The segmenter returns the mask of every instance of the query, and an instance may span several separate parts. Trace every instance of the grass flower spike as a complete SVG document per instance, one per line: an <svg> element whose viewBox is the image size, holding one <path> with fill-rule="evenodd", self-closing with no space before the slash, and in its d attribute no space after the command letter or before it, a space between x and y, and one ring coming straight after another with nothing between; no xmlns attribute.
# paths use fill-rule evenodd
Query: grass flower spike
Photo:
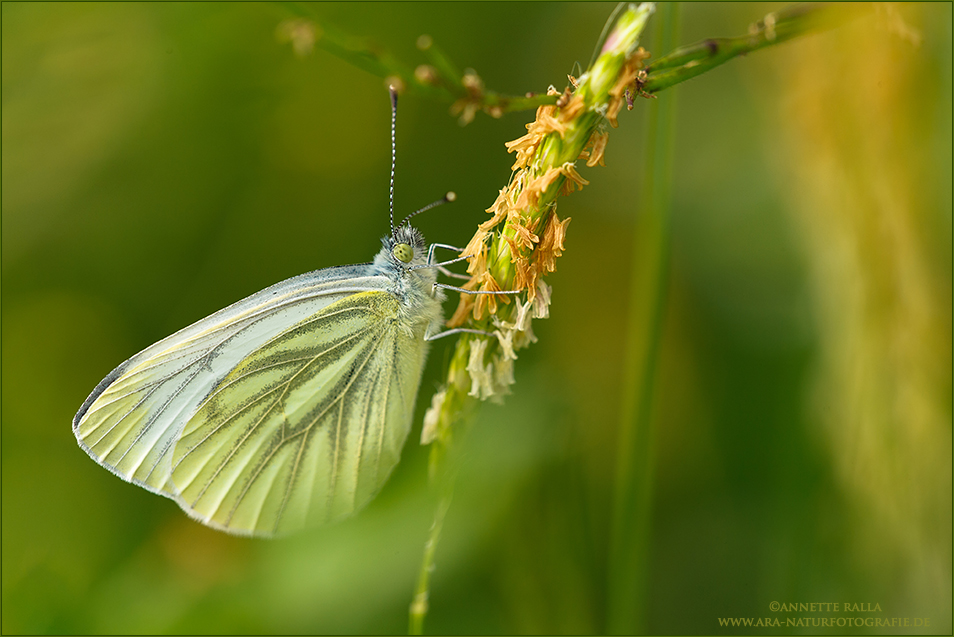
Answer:
<svg viewBox="0 0 954 637"><path fill-rule="evenodd" d="M492 295L462 295L457 309L448 322L449 327L462 327L496 333L496 342L481 336L466 334L458 341L443 388L437 393L427 414L423 443L449 444L451 426L463 420L475 400L499 400L513 382L513 364L517 351L535 341L530 326L532 318L546 318L551 291L542 278L556 270L556 261L564 252L569 217L561 219L556 212L557 198L590 184L579 172L577 163L583 161L589 168L602 164L608 137L607 124L614 126L627 90L635 94L638 75L648 54L638 46L638 39L653 9L653 4L629 5L617 19L592 67L579 78L570 78L570 85L562 93L551 87L548 93L557 97L556 104L540 106L525 135L505 145L516 157L510 182L486 211L493 216L481 224L461 255L472 257L468 269L472 279L462 287L471 290L519 290L526 293L525 300L513 303L508 297Z"/></svg>
<svg viewBox="0 0 954 637"><path fill-rule="evenodd" d="M547 93L556 103L540 105L525 135L505 145L516 156L510 181L487 210L491 217L481 224L461 255L471 258L467 270L471 277L463 287L468 290L518 290L523 293L515 298L499 295L462 295L457 309L448 321L448 328L464 328L493 334L496 338L466 333L457 341L443 386L434 396L425 416L421 442L431 445L430 478L440 480L442 488L409 615L409 631L419 635L428 609L429 578L433 570L435 549L451 497L453 473L446 477L446 458L456 432L463 429L477 401L500 402L515 382L514 364L519 350L536 341L531 325L533 319L548 318L552 291L543 278L556 270L556 260L565 252L569 216L561 219L556 212L557 198L590 184L578 171L577 162L583 161L589 167L601 165L608 138L607 123L614 127L624 99L640 93L636 80L648 55L637 41L654 9L653 3L629 4L618 16L592 66L578 78L570 78L570 85L562 93L551 87Z"/></svg>

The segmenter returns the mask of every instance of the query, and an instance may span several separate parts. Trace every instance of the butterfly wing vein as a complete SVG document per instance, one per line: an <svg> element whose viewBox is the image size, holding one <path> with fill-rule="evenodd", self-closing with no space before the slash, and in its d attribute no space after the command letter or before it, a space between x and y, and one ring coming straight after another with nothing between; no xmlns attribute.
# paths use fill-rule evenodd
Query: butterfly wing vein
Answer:
<svg viewBox="0 0 954 637"><path fill-rule="evenodd" d="M380 489L397 460L410 424L413 396L402 395L401 388L412 385L415 393L421 367L402 368L396 357L403 335L396 321L396 301L382 294L371 300L360 294L335 304L336 312L302 323L262 347L233 370L203 404L185 428L174 453L172 478L179 491L180 504L209 525L268 536L345 517L364 505Z"/></svg>

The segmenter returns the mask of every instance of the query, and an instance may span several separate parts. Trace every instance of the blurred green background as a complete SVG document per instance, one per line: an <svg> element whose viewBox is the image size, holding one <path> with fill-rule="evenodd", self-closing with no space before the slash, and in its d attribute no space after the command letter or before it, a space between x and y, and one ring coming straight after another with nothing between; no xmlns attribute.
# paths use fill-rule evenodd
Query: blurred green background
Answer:
<svg viewBox="0 0 954 637"><path fill-rule="evenodd" d="M418 444L421 416L443 372L452 343L438 342L425 372L415 425L396 473L369 509L345 523L275 542L233 538L190 521L173 502L126 484L95 464L75 445L71 417L99 380L124 359L185 325L274 282L312 269L370 260L387 228L388 100L383 81L321 51L301 59L275 37L277 24L294 15L283 5L242 3L5 3L2 7L2 624L3 633L402 633L432 511L426 480L427 450ZM878 604L883 612L838 615L929 618L931 628L849 629L855 633L951 632L952 16L950 3L884 6L848 26L750 55L676 88L671 267L652 411L654 469L644 626L651 633L733 633L717 617L783 617L769 609L771 601ZM438 554L426 631L449 633L600 633L607 625L607 563L621 404L634 219L640 214L647 102L640 100L611 133L605 167L580 170L592 185L560 202L560 215L573 217L553 287L551 318L533 325L540 342L519 355L514 393L504 406L484 405L466 441L464 462ZM355 3L310 6L318 21L369 39L411 66L425 61L414 41L427 32L462 67L473 67L493 90L516 94L564 85L576 62L585 66L613 4ZM466 242L511 173L504 142L520 137L533 113L478 118L461 128L444 104L409 95L402 100L398 126L397 207L404 214L455 189L459 202L418 218L430 241ZM738 34L780 4L683 3L680 42ZM773 632L843 632L800 628Z"/></svg>

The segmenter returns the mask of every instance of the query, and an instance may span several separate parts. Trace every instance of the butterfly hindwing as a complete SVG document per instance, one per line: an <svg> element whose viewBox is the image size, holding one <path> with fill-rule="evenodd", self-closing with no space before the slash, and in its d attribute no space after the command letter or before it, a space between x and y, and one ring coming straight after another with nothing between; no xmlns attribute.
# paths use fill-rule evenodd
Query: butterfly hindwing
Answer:
<svg viewBox="0 0 954 637"><path fill-rule="evenodd" d="M225 377L186 425L173 453L172 480L180 494L178 501L186 511L208 524L234 532L261 535L283 533L345 517L365 505L383 485L397 461L409 428L425 354L423 340L401 324L399 301L387 292L364 292L341 299L279 335L247 356Z"/></svg>

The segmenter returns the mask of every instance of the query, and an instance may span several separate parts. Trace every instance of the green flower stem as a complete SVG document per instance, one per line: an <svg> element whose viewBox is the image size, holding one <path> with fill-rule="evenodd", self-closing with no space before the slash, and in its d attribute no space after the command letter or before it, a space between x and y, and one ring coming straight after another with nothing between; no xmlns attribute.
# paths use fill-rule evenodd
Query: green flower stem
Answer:
<svg viewBox="0 0 954 637"><path fill-rule="evenodd" d="M654 458L653 401L658 354L668 290L674 117L675 113L674 94L668 93L649 104L646 174L640 210L635 211L635 226L623 392L608 572L608 633L613 634L633 634L645 632L648 562L651 523ZM661 3L656 25L656 44L668 48L678 39L678 3Z"/></svg>
<svg viewBox="0 0 954 637"><path fill-rule="evenodd" d="M653 94L709 71L730 60L767 47L779 44L800 36L837 27L872 10L870 4L836 3L832 4L804 4L792 5L781 10L770 14L754 25L749 34L730 38L712 38L678 48L649 65L646 70L647 76L642 85L642 91Z"/></svg>
<svg viewBox="0 0 954 637"><path fill-rule="evenodd" d="M482 98L482 105L487 108L499 107L502 113L536 109L537 107L556 103L557 96L542 94L531 94L527 96L508 96L499 94L491 91L486 91Z"/></svg>
<svg viewBox="0 0 954 637"><path fill-rule="evenodd" d="M428 53L439 74L435 82L424 81L416 76L413 68L403 63L389 53L369 43L366 39L352 36L325 22L319 22L312 9L306 4L295 2L282 2L288 13L311 23L315 31L314 46L331 54L358 68L380 78L398 78L404 85L406 92L446 102L468 99L475 102L480 110L491 112L498 116L508 112L534 109L541 105L554 104L556 97L543 94L527 96L511 96L484 89L479 96L470 95L461 81L461 76L451 61L433 45Z"/></svg>
<svg viewBox="0 0 954 637"><path fill-rule="evenodd" d="M448 480L445 484L445 489L440 497L431 528L425 546L424 555L409 613L408 635L422 635L423 623L429 608L429 601L430 577L435 567L435 555L445 516L452 500L453 480Z"/></svg>

